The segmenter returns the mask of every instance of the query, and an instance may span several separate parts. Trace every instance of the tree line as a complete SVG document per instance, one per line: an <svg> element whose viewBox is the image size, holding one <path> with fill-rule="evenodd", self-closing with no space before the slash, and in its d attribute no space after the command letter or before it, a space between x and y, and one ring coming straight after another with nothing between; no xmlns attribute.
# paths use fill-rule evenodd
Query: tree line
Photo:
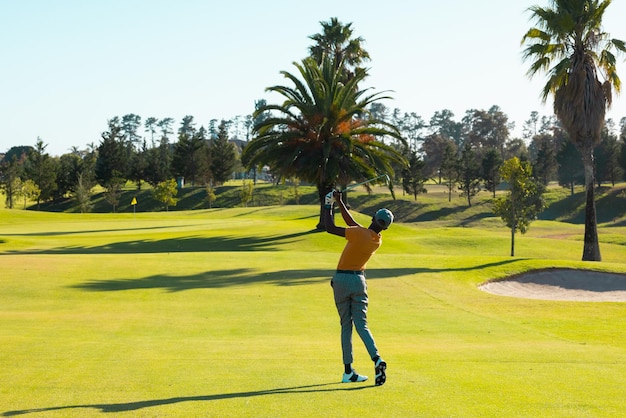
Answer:
<svg viewBox="0 0 626 418"><path fill-rule="evenodd" d="M104 188L106 197L114 207L121 187L130 181L140 190L144 182L154 187L166 180L180 178L192 185L220 184L231 178L235 172L245 175L246 169L241 163L241 154L248 141L230 141L229 128L234 121L213 122L197 128L192 116L185 116L176 131L178 141L172 142L174 118L157 119L150 117L144 120L138 115L130 114L108 120L108 130L102 133L99 145L90 145L82 151L75 147L67 154L52 156L45 152L47 145L39 138L34 146L17 146L10 149L0 162L0 185L5 195L5 205L10 208L24 200L42 202L74 197L83 211L89 211L91 191L97 183ZM398 148L408 165L397 168L395 179L404 191L415 198L426 190L424 184L429 181L447 185L450 200L454 191L459 191L470 206L472 197L482 189L494 194L500 182L499 169L504 161L514 157L531 163L533 175L541 184L556 182L574 192L574 185L584 185L584 171L580 154L556 118L532 112L523 127L523 138L511 138L508 117L497 105L485 110L469 109L459 122L448 109L435 112L428 122L414 113L406 113L377 103L371 106L371 112L379 119L398 127L401 136L407 139L407 146ZM597 186L606 183L614 184L625 179L626 167L626 117L621 119L618 127L610 118L604 125L601 142L595 149ZM258 100L257 107L265 105L264 100Z"/></svg>
<svg viewBox="0 0 626 418"><path fill-rule="evenodd" d="M523 138L511 138L507 116L496 105L488 110L468 110L460 122L455 121L451 112L447 110L435 113L428 124L420 120L420 128L427 134L414 136L414 147L404 150L409 166L404 169L402 181L406 192L415 196L424 190L423 183L430 179L447 186L450 195L458 188L471 206L471 197L481 190L488 190L494 194L501 181L499 170L504 161L516 157L521 161L529 161L534 179L545 186L554 181L574 193L574 185L585 185L584 169L580 152L555 116L541 116L536 112L531 112L529 119L523 124ZM598 187L603 183L613 184L626 179L626 117L621 119L618 128L611 118L605 122L601 132L601 141L594 147L595 165L595 180Z"/></svg>
<svg viewBox="0 0 626 418"><path fill-rule="evenodd" d="M90 145L82 151L75 147L69 153L52 157L46 151L47 144L39 137L34 146L18 146L10 148L0 162L0 185L5 195L5 205L11 209L20 199L36 201L38 208L41 202L64 199L70 197L76 199L82 213L91 211L91 197L94 186L99 185L104 189L105 198L115 212L122 187L128 182L134 183L139 190L144 182L156 189L159 184L175 178L192 184L219 185L231 178L236 169L241 171L239 157L241 149L236 142L230 141L228 129L232 121L211 122L207 129L203 126L197 127L192 116L184 117L177 131L177 142L171 143L170 138L173 133L173 118L147 118L144 123L139 115L128 114L121 117L114 117L108 121L108 129L102 133L99 145ZM139 134L143 126L147 135Z"/></svg>

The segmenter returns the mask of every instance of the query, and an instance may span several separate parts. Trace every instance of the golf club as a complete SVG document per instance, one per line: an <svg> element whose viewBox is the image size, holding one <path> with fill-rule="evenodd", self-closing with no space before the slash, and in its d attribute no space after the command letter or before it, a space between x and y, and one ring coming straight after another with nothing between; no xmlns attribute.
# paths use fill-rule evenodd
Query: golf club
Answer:
<svg viewBox="0 0 626 418"><path fill-rule="evenodd" d="M378 176L359 183L353 184L348 186L344 189L342 190L349 190L362 185L375 181L381 178L386 178L386 183L389 184L390 182L389 176L387 174L383 174L383 175Z"/></svg>

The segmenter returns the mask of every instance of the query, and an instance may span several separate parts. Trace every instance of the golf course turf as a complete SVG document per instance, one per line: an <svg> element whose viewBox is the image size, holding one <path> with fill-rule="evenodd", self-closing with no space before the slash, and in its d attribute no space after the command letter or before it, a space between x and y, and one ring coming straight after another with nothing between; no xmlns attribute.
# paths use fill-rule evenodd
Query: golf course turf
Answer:
<svg viewBox="0 0 626 418"><path fill-rule="evenodd" d="M626 304L619 302L548 301L495 295L478 289L483 282L550 268L581 269L626 274L626 226L600 225L602 263L581 263L583 226L550 221L535 221L527 234L516 238L516 257L509 257L510 234L498 219L485 219L473 228L451 227L424 222L398 223L383 233L383 245L368 264L369 322L388 367L386 385L374 387L372 363L355 335L355 370L371 377L366 383L340 384L342 371L339 326L329 281L344 243L332 235L315 231L317 206L303 205L149 213L69 214L0 210L0 416L65 417L101 416L158 417L282 417L355 416L370 417L563 416L622 416L626 414L624 377L626 373ZM357 213L356 219L366 224L368 216Z"/></svg>

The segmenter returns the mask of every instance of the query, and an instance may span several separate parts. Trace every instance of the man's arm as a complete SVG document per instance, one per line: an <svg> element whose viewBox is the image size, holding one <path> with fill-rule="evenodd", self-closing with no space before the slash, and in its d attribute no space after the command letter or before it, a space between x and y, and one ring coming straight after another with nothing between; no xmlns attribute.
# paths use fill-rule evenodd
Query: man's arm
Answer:
<svg viewBox="0 0 626 418"><path fill-rule="evenodd" d="M338 236L345 237L345 228L341 227L335 225L334 219L333 208L332 204L329 206L325 206L324 213L325 213L324 217L326 233L327 232Z"/></svg>
<svg viewBox="0 0 626 418"><path fill-rule="evenodd" d="M338 204L343 218L345 223L349 226L360 226L354 219L345 205L342 199L342 193L337 191L333 191L333 196Z"/></svg>
<svg viewBox="0 0 626 418"><path fill-rule="evenodd" d="M361 226L354 219L345 205L341 198L341 192L334 191L326 196L326 202L332 202L325 205L325 212L324 219L326 231L329 233L340 236L345 237L346 228L342 227L336 226L334 220L334 214L332 200L336 201L340 209L343 218L347 225L352 226Z"/></svg>

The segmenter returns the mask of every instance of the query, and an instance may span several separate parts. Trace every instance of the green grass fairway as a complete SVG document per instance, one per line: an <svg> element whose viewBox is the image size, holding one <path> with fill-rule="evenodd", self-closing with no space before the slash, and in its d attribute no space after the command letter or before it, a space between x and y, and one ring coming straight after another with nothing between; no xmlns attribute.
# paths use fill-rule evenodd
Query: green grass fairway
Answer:
<svg viewBox="0 0 626 418"><path fill-rule="evenodd" d="M491 417L510 416L609 417L626 415L626 303L551 302L495 296L476 289L486 280L546 267L571 267L626 273L626 226L601 225L600 234L603 263L581 263L583 226L536 220L527 235L516 237L516 258L509 257L510 234L496 218L480 220L471 229L424 222L396 224L384 234L384 244L368 265L371 329L389 366L387 384L339 384L342 372L339 323L328 282L344 243L339 237L312 231L317 219L316 206L288 206L148 213L98 214L64 214L0 210L0 416L53 417L117 416L146 417ZM373 378L373 365L355 334L355 369Z"/></svg>

